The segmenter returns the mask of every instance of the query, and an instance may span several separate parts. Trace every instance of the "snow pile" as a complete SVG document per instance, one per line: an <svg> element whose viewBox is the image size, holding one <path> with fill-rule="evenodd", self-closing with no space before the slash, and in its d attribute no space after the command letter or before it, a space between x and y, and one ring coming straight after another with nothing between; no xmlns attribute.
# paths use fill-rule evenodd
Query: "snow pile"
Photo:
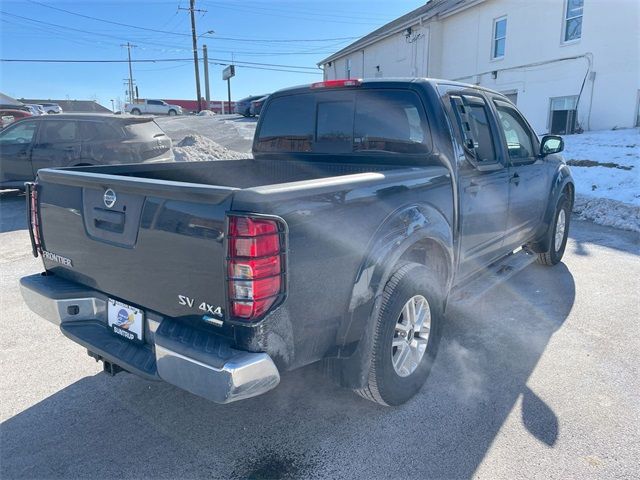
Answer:
<svg viewBox="0 0 640 480"><path fill-rule="evenodd" d="M583 134L564 136L565 148L564 157L570 166L576 185L576 202L574 210L583 218L600 224L633 231L640 231L640 130L636 129L588 132Z"/></svg>
<svg viewBox="0 0 640 480"><path fill-rule="evenodd" d="M213 111L209 110L203 110L198 113L198 116L214 116L216 115Z"/></svg>
<svg viewBox="0 0 640 480"><path fill-rule="evenodd" d="M251 158L251 154L247 153L242 153L230 150L224 147L204 136L192 134L194 135L188 135L176 145L173 149L175 157L175 161L205 161L227 159L240 159Z"/></svg>

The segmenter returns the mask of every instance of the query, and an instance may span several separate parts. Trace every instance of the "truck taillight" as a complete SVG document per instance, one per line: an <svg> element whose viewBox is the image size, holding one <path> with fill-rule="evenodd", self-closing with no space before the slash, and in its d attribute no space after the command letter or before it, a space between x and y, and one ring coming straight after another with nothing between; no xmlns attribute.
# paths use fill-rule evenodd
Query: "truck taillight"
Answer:
<svg viewBox="0 0 640 480"><path fill-rule="evenodd" d="M285 283L284 240L285 230L283 222L270 218L258 218L246 216L230 216L228 224L228 269L227 273L230 303L233 317L251 321L257 320L275 304L283 296Z"/></svg>
<svg viewBox="0 0 640 480"><path fill-rule="evenodd" d="M42 245L40 232L39 217L38 192L36 183L29 182L25 184L26 191L27 211L29 230L32 247L32 252L35 258L42 253Z"/></svg>

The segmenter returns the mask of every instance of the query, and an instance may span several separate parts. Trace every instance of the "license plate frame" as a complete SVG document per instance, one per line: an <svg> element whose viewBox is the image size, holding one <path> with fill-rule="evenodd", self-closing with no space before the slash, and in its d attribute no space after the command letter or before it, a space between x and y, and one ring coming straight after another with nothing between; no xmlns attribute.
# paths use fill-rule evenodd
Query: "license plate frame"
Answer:
<svg viewBox="0 0 640 480"><path fill-rule="evenodd" d="M108 326L114 334L131 342L140 344L144 342L144 330L145 318L144 311L137 307L129 305L115 299L109 298L107 302L107 314Z"/></svg>

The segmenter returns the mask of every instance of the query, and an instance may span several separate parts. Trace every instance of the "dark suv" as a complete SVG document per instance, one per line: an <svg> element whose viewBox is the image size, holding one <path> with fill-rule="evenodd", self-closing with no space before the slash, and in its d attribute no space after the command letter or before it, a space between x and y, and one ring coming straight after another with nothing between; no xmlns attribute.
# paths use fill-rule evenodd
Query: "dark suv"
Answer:
<svg viewBox="0 0 640 480"><path fill-rule="evenodd" d="M116 164L155 161L173 161L172 143L170 139L151 118L139 117L134 118L111 115L85 114L60 114L62 115L32 117L18 121L0 132L0 188L23 188L24 182L33 180L39 168L107 164Z"/></svg>
<svg viewBox="0 0 640 480"><path fill-rule="evenodd" d="M250 110L251 102L255 101L267 96L265 93L261 95L257 95L249 96L235 102L234 113L242 115L248 117L252 115Z"/></svg>

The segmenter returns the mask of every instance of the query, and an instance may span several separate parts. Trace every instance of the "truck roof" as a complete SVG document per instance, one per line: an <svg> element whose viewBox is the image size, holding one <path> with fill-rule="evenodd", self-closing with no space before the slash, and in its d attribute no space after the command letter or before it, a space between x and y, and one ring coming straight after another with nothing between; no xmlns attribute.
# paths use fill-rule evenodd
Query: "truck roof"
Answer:
<svg viewBox="0 0 640 480"><path fill-rule="evenodd" d="M383 85L388 86L391 84L396 84L399 86L409 84L418 84L420 83L433 85L442 84L456 85L462 88L470 88L497 93L492 90L476 85L455 81L445 79L429 78L399 77L390 77L388 78L360 79L350 79L353 80L358 80L361 82L361 86L371 87L377 85ZM312 84L306 84L285 88L277 91L272 95L279 95L283 93L302 93L311 90Z"/></svg>

